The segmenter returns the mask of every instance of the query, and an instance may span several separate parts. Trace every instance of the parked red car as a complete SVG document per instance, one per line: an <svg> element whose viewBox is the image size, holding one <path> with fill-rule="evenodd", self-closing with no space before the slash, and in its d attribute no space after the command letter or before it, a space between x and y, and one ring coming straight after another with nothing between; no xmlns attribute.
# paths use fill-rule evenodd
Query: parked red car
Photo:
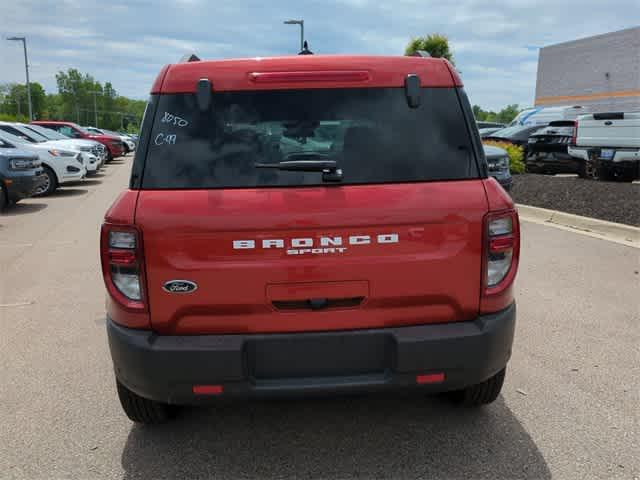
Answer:
<svg viewBox="0 0 640 480"><path fill-rule="evenodd" d="M413 57L307 56L219 61L197 61L164 67L155 82L144 120L129 186L106 213L101 236L101 259L107 294L107 330L119 397L125 413L135 422L156 423L168 419L175 405L213 402L216 398L369 391L415 388L428 392L446 392L456 401L474 407L495 401L502 387L514 335L516 313L513 290L519 255L519 222L513 201L489 173L473 114L457 72L445 59Z"/></svg>
<svg viewBox="0 0 640 480"><path fill-rule="evenodd" d="M101 134L95 134L84 129L80 126L72 122L56 121L50 121L32 121L31 123L45 127L56 131L70 138L94 140L103 144L107 149L108 154L107 161L108 162L115 158L122 156L126 153L126 149L124 143L117 137L111 135Z"/></svg>

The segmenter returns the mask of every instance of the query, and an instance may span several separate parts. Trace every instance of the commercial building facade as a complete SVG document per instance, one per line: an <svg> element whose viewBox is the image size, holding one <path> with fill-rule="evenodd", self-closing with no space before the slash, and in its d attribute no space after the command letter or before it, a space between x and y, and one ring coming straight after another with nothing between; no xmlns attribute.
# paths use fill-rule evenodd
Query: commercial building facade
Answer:
<svg viewBox="0 0 640 480"><path fill-rule="evenodd" d="M593 112L616 111L640 111L640 26L619 31L544 47L540 49L538 65L535 106L583 105Z"/></svg>

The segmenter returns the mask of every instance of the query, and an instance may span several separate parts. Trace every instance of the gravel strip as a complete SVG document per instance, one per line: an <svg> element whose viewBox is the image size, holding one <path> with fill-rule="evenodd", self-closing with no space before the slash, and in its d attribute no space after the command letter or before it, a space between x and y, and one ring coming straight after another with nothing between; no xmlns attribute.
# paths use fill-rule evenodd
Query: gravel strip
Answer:
<svg viewBox="0 0 640 480"><path fill-rule="evenodd" d="M609 182L599 182L572 177L563 177L533 174L522 174L513 176L513 186L511 194L516 203L550 209L635 226L640 226L640 184Z"/></svg>

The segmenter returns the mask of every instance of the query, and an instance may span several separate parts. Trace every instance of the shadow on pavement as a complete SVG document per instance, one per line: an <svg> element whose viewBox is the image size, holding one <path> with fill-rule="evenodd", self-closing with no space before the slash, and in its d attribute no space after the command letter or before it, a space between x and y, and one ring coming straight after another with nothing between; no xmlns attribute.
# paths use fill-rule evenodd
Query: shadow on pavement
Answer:
<svg viewBox="0 0 640 480"><path fill-rule="evenodd" d="M57 198L79 196L88 193L88 189L73 188L69 188L63 187L58 189L52 194L48 198Z"/></svg>
<svg viewBox="0 0 640 480"><path fill-rule="evenodd" d="M544 459L535 444L501 398L487 408L474 410L458 408L437 399L413 394L405 396L358 397L250 402L223 405L210 409L187 409L172 423L155 427L133 425L122 454L123 479L160 478L393 478L550 479L551 475Z"/></svg>
<svg viewBox="0 0 640 480"><path fill-rule="evenodd" d="M0 212L0 217L9 217L27 214L35 213L47 208L48 205L43 203L24 203L20 202L7 207L4 211Z"/></svg>
<svg viewBox="0 0 640 480"><path fill-rule="evenodd" d="M109 162L106 164L107 166L118 165L124 164L126 162L123 160L111 160L113 161Z"/></svg>
<svg viewBox="0 0 640 480"><path fill-rule="evenodd" d="M87 186L93 186L102 184L102 180L94 177L91 177L91 179L86 179L81 183L78 185Z"/></svg>

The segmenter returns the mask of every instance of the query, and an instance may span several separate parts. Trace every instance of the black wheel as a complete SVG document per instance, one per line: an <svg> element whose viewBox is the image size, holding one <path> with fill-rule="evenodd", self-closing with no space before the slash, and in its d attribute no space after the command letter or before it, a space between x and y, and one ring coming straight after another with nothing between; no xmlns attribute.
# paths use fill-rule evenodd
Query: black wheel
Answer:
<svg viewBox="0 0 640 480"><path fill-rule="evenodd" d="M107 152L106 160L105 158L105 163L110 163L113 159L113 157L110 151L107 148L106 154Z"/></svg>
<svg viewBox="0 0 640 480"><path fill-rule="evenodd" d="M7 193L1 183L0 184L0 212L4 211L4 210L8 205L8 200Z"/></svg>
<svg viewBox="0 0 640 480"><path fill-rule="evenodd" d="M587 167L587 162L585 161L581 161L578 166L578 170L577 171L579 178L587 179L588 178Z"/></svg>
<svg viewBox="0 0 640 480"><path fill-rule="evenodd" d="M600 162L597 162L594 169L592 179L600 181L604 181L611 180L612 176L610 170Z"/></svg>
<svg viewBox="0 0 640 480"><path fill-rule="evenodd" d="M489 404L496 400L503 386L506 370L506 368L483 382L468 387L464 389L448 393L449 398L456 403L464 406L473 407Z"/></svg>
<svg viewBox="0 0 640 480"><path fill-rule="evenodd" d="M44 172L43 175L45 178L44 184L37 188L34 192L33 196L46 196L51 194L57 189L58 185L58 181L56 175L51 168L45 165L43 168Z"/></svg>
<svg viewBox="0 0 640 480"><path fill-rule="evenodd" d="M119 399L122 407L129 419L137 423L148 424L159 424L165 422L174 416L175 412L175 408L169 405L144 398L139 396L127 388L116 380Z"/></svg>

